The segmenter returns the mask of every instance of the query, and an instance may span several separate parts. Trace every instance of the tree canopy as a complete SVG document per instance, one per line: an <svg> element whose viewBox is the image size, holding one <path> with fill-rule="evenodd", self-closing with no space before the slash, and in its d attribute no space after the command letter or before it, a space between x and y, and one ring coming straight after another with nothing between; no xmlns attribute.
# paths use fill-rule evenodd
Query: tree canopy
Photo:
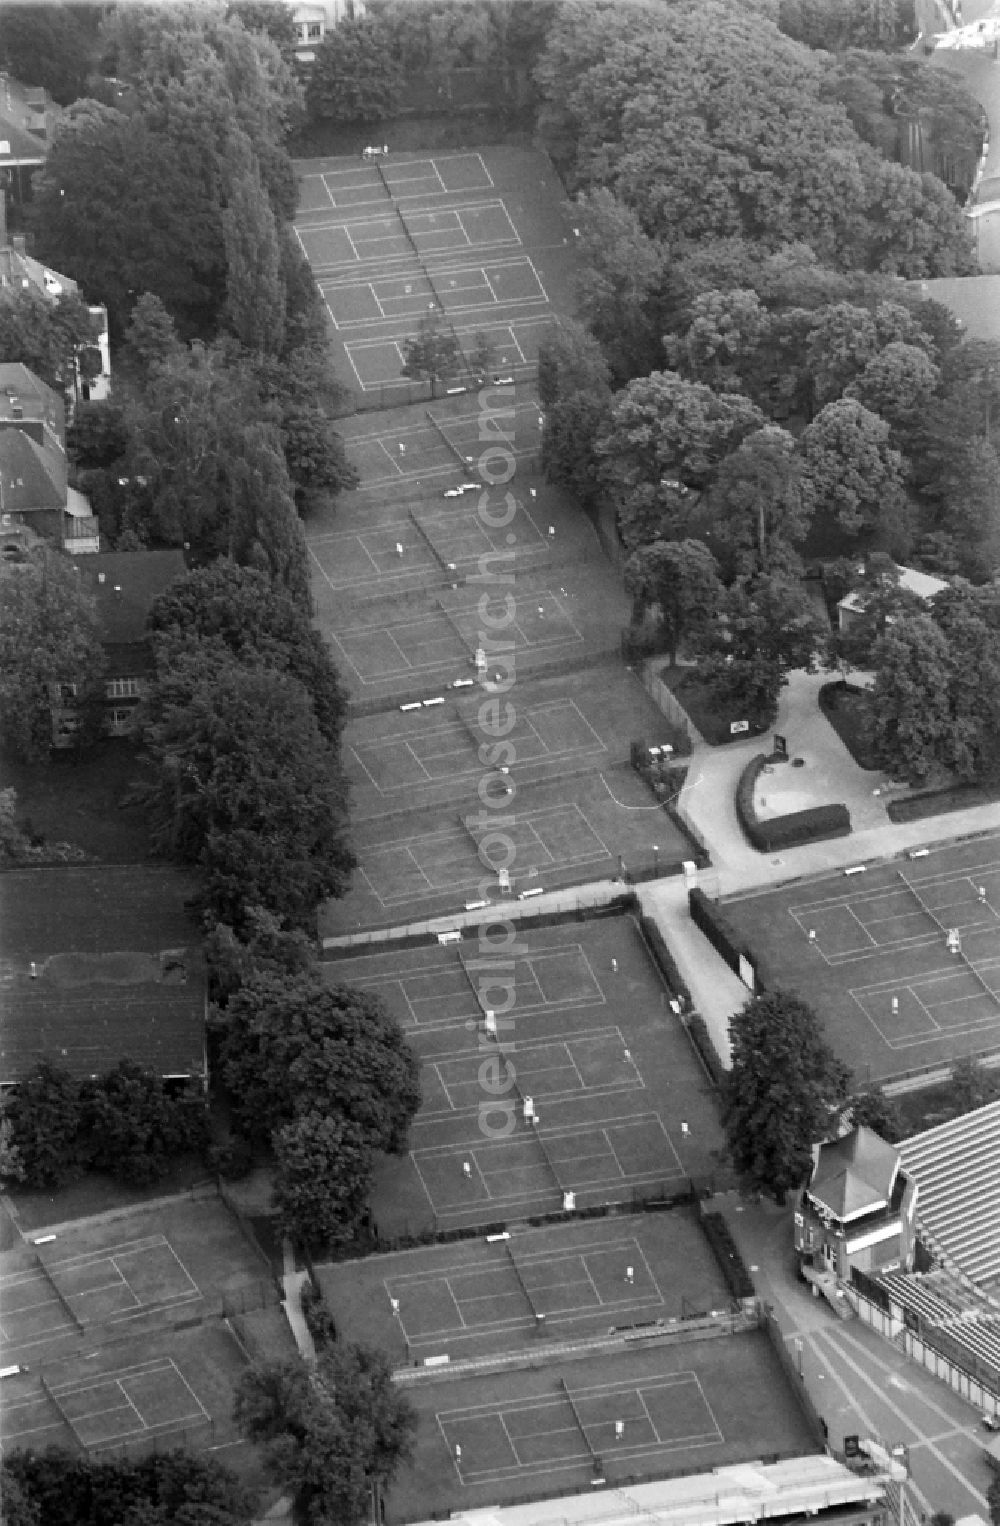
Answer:
<svg viewBox="0 0 1000 1526"><path fill-rule="evenodd" d="M859 137L843 104L827 88L831 62L782 33L761 13L713 0L696 8L595 5L571 1L558 10L535 72L543 97L540 127L554 157L564 166L574 189L609 189L635 212L646 233L670 246L737 235L771 246L801 240L836 269L856 266L916 277L964 273L973 270L971 247L959 209L941 182L887 161Z"/></svg>
<svg viewBox="0 0 1000 1526"><path fill-rule="evenodd" d="M224 558L209 566L188 572L155 600L148 619L157 652L165 666L203 644L221 643L232 657L252 668L262 667L291 675L310 695L320 732L329 745L337 746L345 715L346 695L326 644L301 607L286 590L271 583L263 572L240 566Z"/></svg>
<svg viewBox="0 0 1000 1526"><path fill-rule="evenodd" d="M370 1518L372 1484L390 1485L401 1464L411 1457L417 1416L406 1396L394 1383L386 1354L360 1345L323 1344L313 1373L300 1363L256 1365L244 1375L237 1390L235 1415L246 1437L261 1447L272 1472L293 1495L297 1518L308 1526L323 1526L334 1520L341 1526L363 1526Z"/></svg>
<svg viewBox="0 0 1000 1526"><path fill-rule="evenodd" d="M726 1083L724 1124L729 1155L736 1171L749 1187L773 1197L779 1204L809 1176L812 1146L826 1138L833 1118L847 1096L849 1071L827 1045L813 1010L794 993L776 990L752 998L729 1020L733 1062Z"/></svg>
<svg viewBox="0 0 1000 1526"><path fill-rule="evenodd" d="M8 569L0 580L0 721L7 745L20 757L31 762L48 759L53 745L53 705L60 705L63 685L74 693L81 708L97 690L105 664L95 601L73 560L42 544L31 550L26 561Z"/></svg>
<svg viewBox="0 0 1000 1526"><path fill-rule="evenodd" d="M158 1452L144 1459L114 1458L96 1460L50 1446L44 1450L6 1450L0 1469L0 1497L7 1526L80 1526L80 1521L115 1522L123 1526L167 1526L171 1521L188 1526L247 1526L253 1511L253 1498L235 1476L209 1453L196 1454L179 1450Z"/></svg>
<svg viewBox="0 0 1000 1526"><path fill-rule="evenodd" d="M213 918L239 928L246 906L260 906L275 913L285 927L312 930L319 900L343 893L354 861L345 839L346 791L336 758L320 731L310 693L287 672L242 666L220 643L202 643L163 654L145 711L144 740L155 765L155 779L142 789L156 849L182 861L198 865L203 873L203 904Z"/></svg>
<svg viewBox="0 0 1000 1526"><path fill-rule="evenodd" d="M249 1137L271 1143L276 1159L275 1203L283 1227L294 1239L308 1243L335 1243L356 1235L367 1203L374 1154L378 1151L397 1153L404 1150L410 1124L420 1102L419 1065L399 1027L376 994L326 983L318 972L310 969L296 977L252 977L229 1000L219 1032L222 1073L242 1131Z"/></svg>

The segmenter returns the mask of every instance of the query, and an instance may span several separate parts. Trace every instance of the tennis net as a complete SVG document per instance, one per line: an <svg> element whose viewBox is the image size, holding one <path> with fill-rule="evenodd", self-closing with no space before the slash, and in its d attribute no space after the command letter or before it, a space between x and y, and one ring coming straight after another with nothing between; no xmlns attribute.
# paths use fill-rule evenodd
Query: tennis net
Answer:
<svg viewBox="0 0 1000 1526"><path fill-rule="evenodd" d="M509 1258L520 1286L533 1315L537 1316L539 1312L531 1293L526 1283L509 1241L507 1241L506 1246Z"/></svg>
<svg viewBox="0 0 1000 1526"><path fill-rule="evenodd" d="M36 1266L55 1295L58 1302L65 1313L79 1331L85 1328L84 1323L77 1314L59 1288L44 1261L36 1249L35 1256Z"/></svg>
<svg viewBox="0 0 1000 1526"><path fill-rule="evenodd" d="M602 1459L592 1445L573 1396L564 1379L560 1375L559 1380L560 1388L568 1403L578 1428L597 1471L603 1469Z"/></svg>
<svg viewBox="0 0 1000 1526"><path fill-rule="evenodd" d="M912 881L900 869L898 877L927 916L933 921L941 931L947 933L951 931L951 927L938 916L927 903ZM982 988L1000 1006L1000 993L991 986L977 966L969 957L960 942L954 951Z"/></svg>

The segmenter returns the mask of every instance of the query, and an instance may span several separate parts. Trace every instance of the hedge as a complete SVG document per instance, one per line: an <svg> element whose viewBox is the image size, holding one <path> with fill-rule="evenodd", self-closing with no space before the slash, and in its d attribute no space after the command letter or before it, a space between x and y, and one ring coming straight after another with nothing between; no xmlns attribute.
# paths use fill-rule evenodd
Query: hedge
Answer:
<svg viewBox="0 0 1000 1526"><path fill-rule="evenodd" d="M701 1222L707 1238L714 1253L731 1294L736 1299L751 1298L755 1296L755 1289L739 1250L723 1217L716 1213L704 1213L701 1217Z"/></svg>
<svg viewBox="0 0 1000 1526"><path fill-rule="evenodd" d="M707 1025L699 1013L691 1014L687 1022L687 1029L691 1039L711 1078L713 1084L717 1090L721 1091L726 1083L728 1072L716 1048Z"/></svg>
<svg viewBox="0 0 1000 1526"><path fill-rule="evenodd" d="M697 887L689 891L689 908L692 919L735 973L739 973L740 954L752 959L741 934L722 908L708 897L703 890Z"/></svg>
<svg viewBox="0 0 1000 1526"><path fill-rule="evenodd" d="M755 784L770 760L763 754L758 754L744 767L737 784L735 802L737 817L748 840L757 851L766 852L849 834L851 830L850 815L844 804L828 804L765 819L758 817L754 800Z"/></svg>
<svg viewBox="0 0 1000 1526"><path fill-rule="evenodd" d="M693 1004L690 991L683 979L666 942L658 926L649 916L642 914L640 918L641 931L657 965L668 987L674 995L682 996L689 1007Z"/></svg>

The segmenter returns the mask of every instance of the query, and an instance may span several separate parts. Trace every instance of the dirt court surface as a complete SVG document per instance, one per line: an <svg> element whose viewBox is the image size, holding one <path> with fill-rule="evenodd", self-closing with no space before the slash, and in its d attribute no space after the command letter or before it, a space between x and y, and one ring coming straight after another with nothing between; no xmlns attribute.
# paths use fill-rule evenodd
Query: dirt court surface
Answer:
<svg viewBox="0 0 1000 1526"><path fill-rule="evenodd" d="M681 1321L730 1307L724 1281L692 1209L682 1207L663 1212L639 1212L542 1227L516 1227L507 1241L490 1243L481 1238L317 1267L321 1287L341 1330L352 1340L377 1344L390 1353L397 1365L448 1352L453 1361L524 1348L542 1353L553 1343L605 1335L612 1326L623 1331L657 1321Z"/></svg>
<svg viewBox="0 0 1000 1526"><path fill-rule="evenodd" d="M387 953L327 961L322 967L327 980L375 990L399 1020L421 1060L423 1103L411 1130L409 1151L403 1158L382 1158L372 1195L372 1214L383 1240L436 1228L494 1224L563 1207L563 1193L574 1192L577 1206L678 1194L688 1177L709 1178L721 1137L708 1082L633 918L618 916L543 928L519 929L515 949L502 957L482 952L474 935L454 947L410 946ZM497 1040L485 1033L485 1011L497 1014ZM531 1098L537 1122L525 1118L524 1098Z"/></svg>
<svg viewBox="0 0 1000 1526"><path fill-rule="evenodd" d="M396 1522L587 1489L595 1476L605 1477L609 1485L677 1471L700 1471L737 1461L813 1450L809 1432L765 1333L755 1331L709 1340L649 1346L619 1354L598 1351L581 1359L523 1370L415 1384L407 1388L418 1415L416 1461L402 1473L387 1500L387 1520Z"/></svg>
<svg viewBox="0 0 1000 1526"><path fill-rule="evenodd" d="M751 950L764 960L769 982L797 990L819 1011L830 1043L861 1080L883 1080L1000 1047L1000 833L930 849L927 855L873 865L857 876L829 875L762 894L728 899L724 908ZM946 937L953 928L959 935L960 949L950 952Z"/></svg>
<svg viewBox="0 0 1000 1526"><path fill-rule="evenodd" d="M406 340L414 335L421 318L432 308L467 356L483 334L493 347L494 367L503 374L524 375L536 365L539 341L557 308L569 312L574 237L562 210L564 192L547 157L539 151L500 146L477 150L405 153L374 162L347 157L297 161L299 208L294 227L301 248L312 267L325 307L337 365L344 382L362 394L399 382Z"/></svg>
<svg viewBox="0 0 1000 1526"><path fill-rule="evenodd" d="M225 1316L276 1305L279 1295L265 1263L254 1254L222 1200L216 1197L165 1203L57 1227L54 1240L39 1246L24 1241L0 1257L0 1351L4 1365L21 1364L24 1370L4 1385L3 1443L37 1446L56 1442L96 1454L108 1447L141 1451L166 1435L195 1448L232 1440L232 1392L247 1357Z"/></svg>

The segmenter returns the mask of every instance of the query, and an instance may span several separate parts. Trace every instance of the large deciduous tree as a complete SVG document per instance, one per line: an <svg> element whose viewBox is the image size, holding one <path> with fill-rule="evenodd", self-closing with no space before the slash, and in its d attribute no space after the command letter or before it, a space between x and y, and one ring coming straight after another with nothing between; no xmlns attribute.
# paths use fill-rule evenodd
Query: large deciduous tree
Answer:
<svg viewBox="0 0 1000 1526"><path fill-rule="evenodd" d="M61 685L73 688L82 720L90 698L97 694L105 662L95 601L72 558L64 557L42 544L30 552L28 560L10 568L0 580L0 720L7 744L21 759L41 762L49 757L53 743L53 704L61 703ZM88 729L85 725L79 734L85 738Z"/></svg>
<svg viewBox="0 0 1000 1526"><path fill-rule="evenodd" d="M577 307L580 317L600 343L616 383L621 385L636 375L651 371L659 358L659 335L662 331L661 294L666 279L666 251L645 233L636 214L606 189L597 189L591 194L578 196L572 210L580 264L576 285Z"/></svg>
<svg viewBox="0 0 1000 1526"><path fill-rule="evenodd" d="M852 536L866 535L870 540L889 542L885 549L894 550L905 527L905 502L902 457L890 444L890 424L854 399L842 398L825 406L800 437L804 501L815 515L833 519Z"/></svg>
<svg viewBox="0 0 1000 1526"><path fill-rule="evenodd" d="M813 668L825 636L813 606L799 580L775 573L738 579L730 589L723 606L725 620L708 626L701 672L728 713L764 726L774 719L781 688L787 683L790 670Z"/></svg>
<svg viewBox="0 0 1000 1526"><path fill-rule="evenodd" d="M266 667L278 673L287 673L302 685L311 698L320 732L331 747L338 744L346 709L346 694L327 646L301 606L284 590L273 585L263 573L222 559L210 566L189 572L158 597L151 608L149 622L157 650L166 665L201 643L221 642L233 657L251 667Z"/></svg>
<svg viewBox="0 0 1000 1526"><path fill-rule="evenodd" d="M809 1176L812 1146L826 1138L833 1117L847 1097L849 1071L826 1044L814 1011L795 994L781 989L751 999L729 1020L733 1062L726 1082L724 1125L729 1156L738 1174L751 1189L771 1195L779 1204Z"/></svg>
<svg viewBox="0 0 1000 1526"><path fill-rule="evenodd" d="M252 366L240 363L226 342L207 346L197 344L170 354L151 371L141 395L131 400L126 413L130 432L129 477L144 478L144 521L151 536L172 545L186 541L204 556L228 555L242 564L260 568L307 606L309 597L305 546L277 423L269 419Z"/></svg>
<svg viewBox="0 0 1000 1526"><path fill-rule="evenodd" d="M717 619L726 599L715 559L704 543L692 538L674 542L656 541L640 548L631 555L625 569L626 588L633 600L633 622L639 624L650 609L654 609L660 634L665 642L673 666L682 643L690 639L697 641Z"/></svg>
<svg viewBox="0 0 1000 1526"><path fill-rule="evenodd" d="M345 840L346 792L336 759L320 731L310 695L289 673L243 667L227 653L201 642L189 654L177 653L159 670L146 710L145 740L156 766L156 777L143 792L158 850L200 867L204 876L203 902L215 919L239 928L246 905L272 910L285 927L312 929L319 900L344 893L354 860Z"/></svg>
<svg viewBox="0 0 1000 1526"><path fill-rule="evenodd" d="M581 325L566 319L547 333L539 350L539 398L543 408L542 465L548 480L568 488L584 506L593 503L597 492L597 461L594 444L605 427L611 400L610 373L600 345Z"/></svg>
<svg viewBox="0 0 1000 1526"><path fill-rule="evenodd" d="M229 1000L219 1029L222 1072L244 1134L270 1143L276 1158L275 1205L286 1233L301 1243L334 1243L356 1236L365 1210L375 1151L401 1153L420 1100L419 1065L399 1026L376 995L347 987L327 985L314 969L295 977L252 976Z"/></svg>
<svg viewBox="0 0 1000 1526"><path fill-rule="evenodd" d="M690 487L704 487L725 455L736 448L747 435L767 423L759 409L740 393L717 393L702 383L691 383L673 372L656 371L634 381L614 398L609 432L600 441L599 450L606 463L602 474L611 489L627 490L644 482L655 486L666 476L677 478Z"/></svg>
<svg viewBox="0 0 1000 1526"><path fill-rule="evenodd" d="M228 1003L222 1046L223 1072L247 1132L262 1138L306 1111L336 1112L363 1131L371 1149L397 1153L404 1149L410 1123L420 1102L418 1064L396 1020L389 1015L378 995L347 987L327 984L317 972L308 972L295 980L260 979L245 987Z"/></svg>
<svg viewBox="0 0 1000 1526"><path fill-rule="evenodd" d="M316 48L306 87L306 109L310 118L338 122L376 122L395 115L400 105L404 78L385 23L377 16L344 21L328 31Z"/></svg>
<svg viewBox="0 0 1000 1526"><path fill-rule="evenodd" d="M208 1123L204 1095L193 1088L167 1094L160 1077L129 1060L122 1060L116 1068L83 1084L80 1094L82 1142L92 1169L108 1173L116 1179L138 1187L150 1184L165 1176L173 1158L190 1151L200 1151L208 1141Z"/></svg>
<svg viewBox="0 0 1000 1526"><path fill-rule="evenodd" d="M400 1467L412 1454L417 1415L403 1392L393 1382L390 1364L384 1353L366 1347L336 1343L323 1345L312 1373L301 1362L253 1366L241 1379L235 1402L235 1416L247 1439L262 1448L272 1472L293 1495L297 1518L307 1526L323 1526L334 1520L341 1526L363 1526L370 1517L372 1485L376 1482L388 1487Z"/></svg>
<svg viewBox="0 0 1000 1526"><path fill-rule="evenodd" d="M749 435L721 462L711 494L711 509L719 518L718 532L734 547L736 570L741 574L796 572L799 566L798 550L808 531L811 512L802 495L801 466L793 436L776 425L769 425Z"/></svg>
<svg viewBox="0 0 1000 1526"><path fill-rule="evenodd" d="M948 639L929 615L914 615L896 622L886 630L873 651L873 742L881 764L890 772L920 782L949 764L954 742L954 722L949 688L952 672Z"/></svg>

